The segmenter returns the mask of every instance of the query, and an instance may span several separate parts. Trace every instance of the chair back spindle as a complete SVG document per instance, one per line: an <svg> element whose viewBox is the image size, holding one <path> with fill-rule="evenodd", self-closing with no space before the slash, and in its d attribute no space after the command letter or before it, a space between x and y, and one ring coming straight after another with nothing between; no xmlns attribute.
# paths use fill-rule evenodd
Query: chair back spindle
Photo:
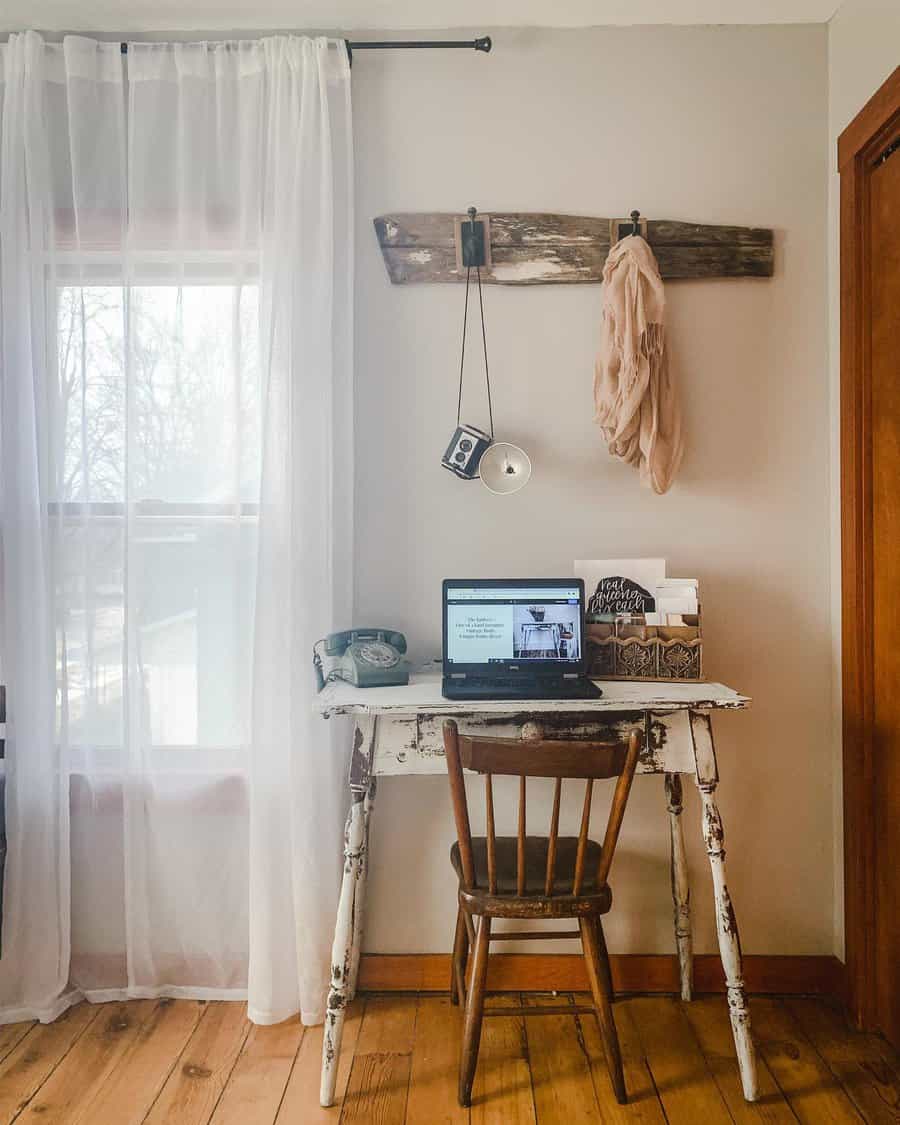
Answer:
<svg viewBox="0 0 900 1125"><path fill-rule="evenodd" d="M487 838L488 889L490 894L497 894L497 889L496 835L495 830L493 796L492 774L486 773L485 779L486 820Z"/></svg>
<svg viewBox="0 0 900 1125"><path fill-rule="evenodd" d="M470 824L463 772L459 750L458 730L455 722L449 722L444 725L444 744L457 836L465 889L475 889L475 873Z"/></svg>
<svg viewBox="0 0 900 1125"><path fill-rule="evenodd" d="M642 742L639 736L634 731L630 739L623 769L618 778L614 793L601 853L597 876L597 884L606 883L614 855L626 806L634 776Z"/></svg>
<svg viewBox="0 0 900 1125"><path fill-rule="evenodd" d="M526 887L526 775L520 775L519 792L517 850L517 895L524 896Z"/></svg>
<svg viewBox="0 0 900 1125"><path fill-rule="evenodd" d="M559 817L561 800L562 778L556 778L555 783L553 805L548 840L547 863L545 885L545 896L551 898L553 891L559 830Z"/></svg>
<svg viewBox="0 0 900 1125"><path fill-rule="evenodd" d="M581 822L577 846L573 884L573 892L576 896L581 893L584 880L584 871L586 850L589 836L593 789L593 779L590 778L586 780Z"/></svg>

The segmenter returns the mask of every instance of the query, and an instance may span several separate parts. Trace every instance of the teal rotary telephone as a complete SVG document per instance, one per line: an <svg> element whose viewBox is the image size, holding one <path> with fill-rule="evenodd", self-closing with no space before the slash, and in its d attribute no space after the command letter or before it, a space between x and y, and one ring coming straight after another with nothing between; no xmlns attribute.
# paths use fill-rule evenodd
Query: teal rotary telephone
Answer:
<svg viewBox="0 0 900 1125"><path fill-rule="evenodd" d="M373 628L349 630L328 635L313 646L313 661L317 690L321 691L327 682L340 680L361 688L381 686L407 685L409 678L409 662L402 657L408 646L403 634L394 630ZM338 659L339 663L325 676L323 669L323 662L318 650L320 645L324 646L324 656Z"/></svg>

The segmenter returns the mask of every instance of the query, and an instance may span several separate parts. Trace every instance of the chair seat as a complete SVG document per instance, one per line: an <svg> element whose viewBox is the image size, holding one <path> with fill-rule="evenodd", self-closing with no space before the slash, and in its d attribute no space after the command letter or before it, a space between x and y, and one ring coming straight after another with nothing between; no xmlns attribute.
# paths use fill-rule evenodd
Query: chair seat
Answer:
<svg viewBox="0 0 900 1125"><path fill-rule="evenodd" d="M526 896L543 896L545 892L548 846L547 837L525 837ZM496 869L497 895L517 895L517 837L496 837ZM553 896L572 895L578 841L576 837L559 837L554 871ZM612 902L608 884L597 886L596 877L602 847L589 839L585 851L584 876L580 892L581 896L603 895ZM485 837L472 837L472 845L477 891L486 894L488 886L487 841ZM462 867L458 843L453 843L450 854L451 864L462 883Z"/></svg>

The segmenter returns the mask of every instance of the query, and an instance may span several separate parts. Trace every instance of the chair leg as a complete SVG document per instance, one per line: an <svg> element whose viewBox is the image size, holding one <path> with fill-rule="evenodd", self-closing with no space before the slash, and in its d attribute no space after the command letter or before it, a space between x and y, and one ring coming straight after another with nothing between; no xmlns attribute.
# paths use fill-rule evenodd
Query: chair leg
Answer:
<svg viewBox="0 0 900 1125"><path fill-rule="evenodd" d="M471 1104L471 1092L478 1058L484 1005L485 985L487 973L491 919L482 915L476 938L471 978L466 1004L462 1046L460 1061L458 1099L461 1106L466 1107Z"/></svg>
<svg viewBox="0 0 900 1125"><path fill-rule="evenodd" d="M615 1002L615 995L613 987L610 961L601 919L597 918L595 923L597 938L601 984L605 993L609 998L611 1004Z"/></svg>
<svg viewBox="0 0 900 1125"><path fill-rule="evenodd" d="M598 931L592 919L582 917L579 922L584 955L602 1039L607 1067L618 1104L627 1104L627 1097L620 1048L610 1001L610 994L606 990L598 939Z"/></svg>
<svg viewBox="0 0 900 1125"><path fill-rule="evenodd" d="M452 1005L457 1005L461 1002L465 1005L465 977L469 948L468 933L463 909L459 906L457 916L451 965L450 996Z"/></svg>

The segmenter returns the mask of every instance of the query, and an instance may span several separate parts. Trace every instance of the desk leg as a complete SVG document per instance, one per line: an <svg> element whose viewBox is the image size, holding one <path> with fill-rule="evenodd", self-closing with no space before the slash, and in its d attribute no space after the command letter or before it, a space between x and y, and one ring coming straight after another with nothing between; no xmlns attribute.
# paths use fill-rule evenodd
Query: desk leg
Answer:
<svg viewBox="0 0 900 1125"><path fill-rule="evenodd" d="M365 805L366 791L354 791L345 829L344 868L332 952L331 984L327 1000L324 1024L320 1103L324 1108L333 1104L346 1007L350 1001L354 943L357 936L356 901L360 875L364 860L363 856L365 836Z"/></svg>
<svg viewBox="0 0 900 1125"><path fill-rule="evenodd" d="M692 1000L693 969L692 946L692 934L689 878L682 823L683 801L681 775L666 773L665 786L669 816L671 885L674 913L674 924L680 971L681 998L685 1001Z"/></svg>
<svg viewBox="0 0 900 1125"><path fill-rule="evenodd" d="M702 803L703 833L713 878L719 948L725 974L730 1017L745 1100L754 1102L758 1096L755 1053L751 1036L749 1012L742 974L741 949L736 919L726 883L724 836L722 820L715 801L716 782L703 780L697 779Z"/></svg>
<svg viewBox="0 0 900 1125"><path fill-rule="evenodd" d="M362 939L363 902L368 863L367 857L370 816L375 794L375 781L372 774L376 727L376 718L367 716L357 720L354 728L350 772L351 803L345 827L343 874L332 949L331 982L325 1013L320 1094L320 1103L324 1108L333 1104L346 1007L355 993Z"/></svg>
<svg viewBox="0 0 900 1125"><path fill-rule="evenodd" d="M367 880L369 869L369 825L376 794L376 780L372 778L364 801L363 816L363 841L356 885L356 894L354 904L354 920L351 961L348 988L348 1003L355 998L361 951Z"/></svg>

